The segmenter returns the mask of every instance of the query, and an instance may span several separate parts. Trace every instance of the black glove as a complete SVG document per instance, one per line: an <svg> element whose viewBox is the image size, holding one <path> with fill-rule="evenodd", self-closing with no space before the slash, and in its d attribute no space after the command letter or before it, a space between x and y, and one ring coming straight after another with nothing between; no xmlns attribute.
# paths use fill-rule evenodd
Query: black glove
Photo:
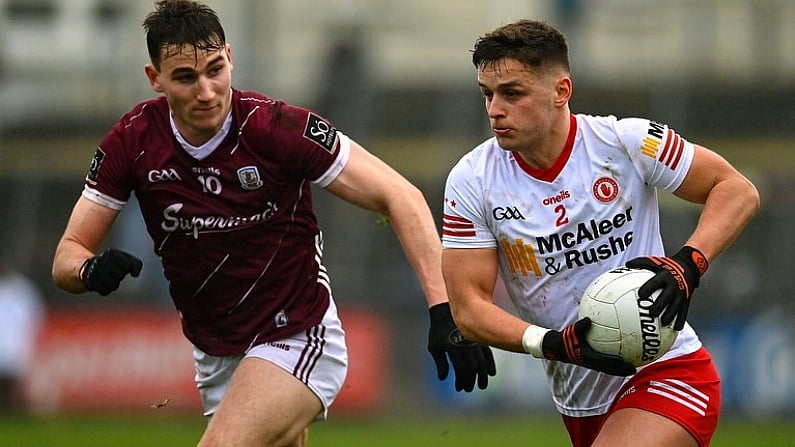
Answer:
<svg viewBox="0 0 795 447"><path fill-rule="evenodd" d="M90 258L85 261L80 270L80 278L88 291L95 291L103 296L107 295L117 289L122 279L129 273L131 276L136 277L140 274L143 265L141 260L123 251L115 249L106 249L98 255Z"/></svg>
<svg viewBox="0 0 795 447"><path fill-rule="evenodd" d="M708 267L708 261L701 252L694 248L685 245L677 253L670 257L643 257L632 259L626 263L626 267L650 270L657 274L639 288L638 295L642 298L647 298L657 290L662 290L649 310L650 315L655 318L662 313L661 323L666 326L676 319L674 329L679 331L684 328L691 297L693 292L700 282L700 278L706 271Z"/></svg>
<svg viewBox="0 0 795 447"><path fill-rule="evenodd" d="M620 357L601 353L593 350L587 342L585 336L592 324L590 318L585 317L561 330L563 331L550 330L545 334L542 343L542 351L545 358L579 365L605 373L618 376L628 376L635 373L636 369L632 364L624 362Z"/></svg>
<svg viewBox="0 0 795 447"><path fill-rule="evenodd" d="M430 314L430 324L428 350L432 356L436 365L439 380L443 380L447 377L449 370L447 359L448 355L455 371L455 387L456 391L472 392L477 378L478 389L485 389L488 384L488 376L496 376L496 367L491 349L486 345L471 342L465 339L455 324L448 302L432 306L429 310Z"/></svg>

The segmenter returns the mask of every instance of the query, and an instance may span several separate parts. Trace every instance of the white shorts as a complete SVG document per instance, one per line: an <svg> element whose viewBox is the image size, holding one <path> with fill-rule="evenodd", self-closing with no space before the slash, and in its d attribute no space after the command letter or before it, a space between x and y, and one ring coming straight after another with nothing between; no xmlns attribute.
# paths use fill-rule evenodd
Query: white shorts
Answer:
<svg viewBox="0 0 795 447"><path fill-rule="evenodd" d="M226 391L229 381L237 366L244 357L257 357L273 363L290 373L305 384L321 401L323 408L317 419L322 420L327 417L328 409L340 391L346 376L348 360L345 336L334 301L330 298L330 304L320 324L288 338L252 346L245 355L222 357L209 355L194 346L193 351L196 373L195 379L201 398L205 416L212 416Z"/></svg>

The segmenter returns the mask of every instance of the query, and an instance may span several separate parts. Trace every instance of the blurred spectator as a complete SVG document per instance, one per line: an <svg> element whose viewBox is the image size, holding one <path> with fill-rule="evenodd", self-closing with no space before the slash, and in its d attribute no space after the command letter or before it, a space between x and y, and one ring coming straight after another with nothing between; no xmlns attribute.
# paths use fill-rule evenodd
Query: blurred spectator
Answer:
<svg viewBox="0 0 795 447"><path fill-rule="evenodd" d="M18 392L18 385L31 361L37 334L43 320L45 310L42 298L36 285L25 276L0 262L0 412L12 411L21 407L21 401Z"/></svg>

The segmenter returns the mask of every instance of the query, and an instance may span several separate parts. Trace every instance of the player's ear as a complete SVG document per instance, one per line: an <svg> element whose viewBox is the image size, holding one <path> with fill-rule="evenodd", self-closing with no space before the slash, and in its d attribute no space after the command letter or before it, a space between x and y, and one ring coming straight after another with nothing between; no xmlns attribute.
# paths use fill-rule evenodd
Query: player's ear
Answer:
<svg viewBox="0 0 795 447"><path fill-rule="evenodd" d="M225 46L225 49L228 60L229 61L230 71L233 69L233 61L232 56L231 45L227 43Z"/></svg>
<svg viewBox="0 0 795 447"><path fill-rule="evenodd" d="M144 71L146 76L153 90L158 93L162 93L163 91L162 87L159 81L160 72L151 64L145 64Z"/></svg>
<svg viewBox="0 0 795 447"><path fill-rule="evenodd" d="M571 78L567 75L566 75L559 78L556 83L556 88L555 105L559 107L565 106L569 101L572 95L573 86Z"/></svg>

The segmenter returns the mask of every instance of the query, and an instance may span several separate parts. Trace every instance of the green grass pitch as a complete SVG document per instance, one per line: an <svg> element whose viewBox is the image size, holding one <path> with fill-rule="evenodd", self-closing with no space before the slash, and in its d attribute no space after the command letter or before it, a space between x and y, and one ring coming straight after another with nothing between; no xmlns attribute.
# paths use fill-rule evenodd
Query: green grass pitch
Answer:
<svg viewBox="0 0 795 447"><path fill-rule="evenodd" d="M314 447L401 447L412 446L445 447L520 446L569 446L568 439L559 419L530 417L486 418L394 419L383 416L370 418L339 418L311 426L309 446ZM0 447L16 447L155 446L159 447L194 446L205 424L200 417L165 416L70 416L44 417L0 416ZM724 418L712 443L713 447L755 446L776 447L795 447L795 423L790 420L775 422L754 422Z"/></svg>

